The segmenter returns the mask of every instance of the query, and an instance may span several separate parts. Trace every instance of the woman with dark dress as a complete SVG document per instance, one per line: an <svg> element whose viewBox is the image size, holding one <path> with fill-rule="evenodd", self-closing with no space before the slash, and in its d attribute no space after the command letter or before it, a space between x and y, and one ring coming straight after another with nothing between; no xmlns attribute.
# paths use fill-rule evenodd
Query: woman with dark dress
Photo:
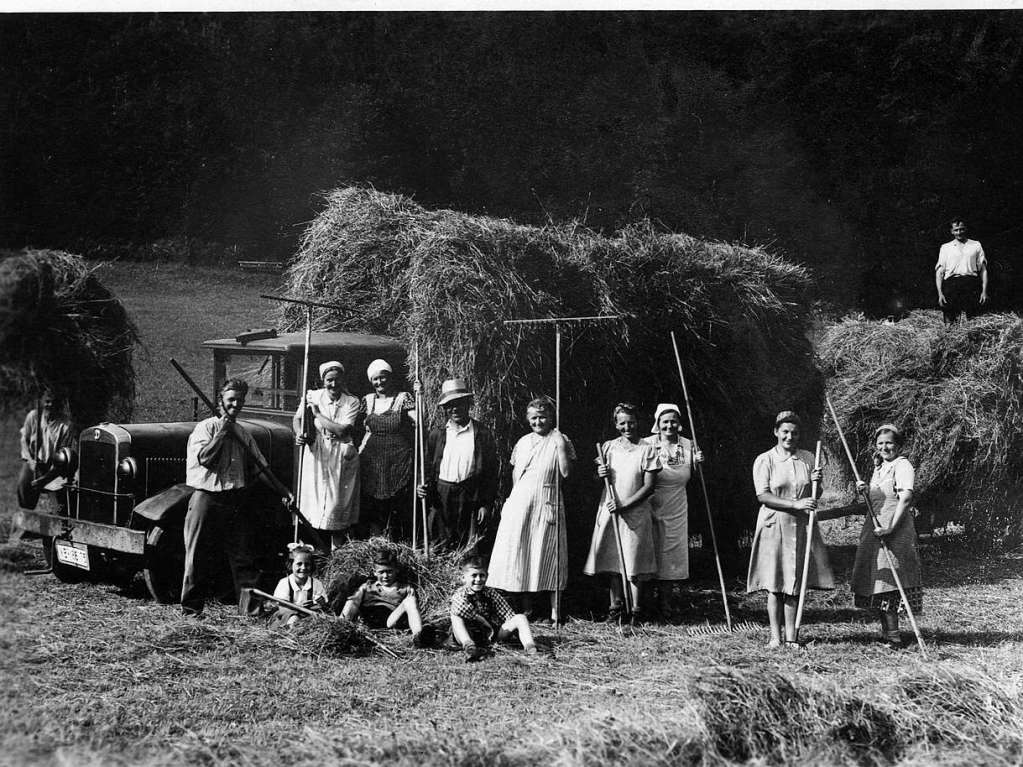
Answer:
<svg viewBox="0 0 1023 767"><path fill-rule="evenodd" d="M362 501L361 516L361 534L368 536L386 533L398 540L410 539L411 532L412 475L415 401L413 395L404 391L397 391L391 366L384 360L376 359L369 366L366 373L374 391L364 396L365 416L365 433L360 449Z"/></svg>
<svg viewBox="0 0 1023 767"><path fill-rule="evenodd" d="M883 643L894 649L902 646L899 623L901 599L888 558L881 548L882 538L887 545L914 615L923 611L923 594L920 559L918 555L912 505L915 471L909 460L901 455L902 434L893 424L884 424L875 431L875 468L869 484L861 482L858 487L861 491L868 490L870 501L879 523L876 527L869 513L863 526L851 577L855 607L871 610L880 618Z"/></svg>

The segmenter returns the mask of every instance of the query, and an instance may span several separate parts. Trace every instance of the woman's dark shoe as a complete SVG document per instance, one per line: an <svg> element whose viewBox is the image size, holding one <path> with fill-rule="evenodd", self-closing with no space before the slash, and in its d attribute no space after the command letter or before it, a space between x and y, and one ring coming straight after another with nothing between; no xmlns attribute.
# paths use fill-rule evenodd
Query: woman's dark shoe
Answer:
<svg viewBox="0 0 1023 767"><path fill-rule="evenodd" d="M616 602L611 605L609 610L606 622L611 623L621 623L627 616L623 602Z"/></svg>
<svg viewBox="0 0 1023 767"><path fill-rule="evenodd" d="M904 646L900 631L889 631L884 634L882 642L888 649L895 650L902 650Z"/></svg>

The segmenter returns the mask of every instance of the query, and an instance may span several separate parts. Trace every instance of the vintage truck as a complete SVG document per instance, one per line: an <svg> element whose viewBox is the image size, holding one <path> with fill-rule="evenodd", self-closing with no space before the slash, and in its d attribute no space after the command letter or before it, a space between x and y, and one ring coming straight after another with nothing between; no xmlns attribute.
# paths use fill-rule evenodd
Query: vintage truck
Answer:
<svg viewBox="0 0 1023 767"><path fill-rule="evenodd" d="M185 483L185 449L195 421L180 422L115 424L102 423L83 429L75 447L62 450L56 460L69 481L67 509L63 512L51 507L16 512L14 522L24 538L41 539L46 559L56 577L70 583L90 576L129 579L141 572L154 600L170 603L179 599L184 560L183 521L192 492ZM305 334L264 331L204 342L203 347L212 351L213 379L217 386L230 377L242 377L251 387L239 424L253 436L278 479L292 488L297 456L291 422L299 400L297 384L303 367ZM390 363L399 382L407 378L405 350L397 340L385 336L342 332L312 332L309 353L310 387L314 384L319 363L338 358L346 367L349 390L358 396L370 391L365 371L372 359L383 358ZM247 503L261 544L259 565L268 586L282 573L281 553L292 536L291 519L277 497L261 483L254 484ZM197 406L192 417L201 417Z"/></svg>

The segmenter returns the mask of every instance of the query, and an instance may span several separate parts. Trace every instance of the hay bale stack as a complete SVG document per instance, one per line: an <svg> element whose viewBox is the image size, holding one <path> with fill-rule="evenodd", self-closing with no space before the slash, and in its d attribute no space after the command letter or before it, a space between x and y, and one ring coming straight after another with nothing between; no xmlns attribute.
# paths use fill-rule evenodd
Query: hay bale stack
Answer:
<svg viewBox="0 0 1023 767"><path fill-rule="evenodd" d="M327 194L325 208L306 231L300 250L286 273L288 292L351 307L326 319L331 328L389 333L420 349L426 401L435 402L444 378L465 375L476 393L477 415L494 428L504 457L524 430L524 406L533 395L555 393L553 329L501 324L507 319L608 314L623 315L618 323L565 327L561 423L587 463L595 440L611 436L610 410L618 400L629 399L651 414L657 402L682 399L668 333L676 330L686 363L712 484L739 507L747 524L752 494L745 481L754 455L769 446L771 417L782 407L812 408L820 396L808 337L808 272L764 251L661 232L645 221L608 238L576 224L534 227L446 210L428 211L405 198L362 188L345 188ZM288 328L301 327L300 315L286 308L276 319ZM588 472L576 472L576 481L597 492Z"/></svg>
<svg viewBox="0 0 1023 767"><path fill-rule="evenodd" d="M899 323L846 319L826 327L818 350L828 389L862 473L871 466L874 428L885 422L894 422L906 435L904 453L917 468L916 490L920 505L965 523L970 541L990 545L1018 543L1023 530L1023 322L1017 314L988 314L946 330L938 311L916 311ZM843 455L830 418L824 424L834 455Z"/></svg>
<svg viewBox="0 0 1023 767"><path fill-rule="evenodd" d="M54 250L0 251L0 401L11 407L31 407L40 388L48 386L68 397L71 417L81 427L104 419L119 420L129 417L134 393L133 351L139 335L121 303L99 280L81 257Z"/></svg>

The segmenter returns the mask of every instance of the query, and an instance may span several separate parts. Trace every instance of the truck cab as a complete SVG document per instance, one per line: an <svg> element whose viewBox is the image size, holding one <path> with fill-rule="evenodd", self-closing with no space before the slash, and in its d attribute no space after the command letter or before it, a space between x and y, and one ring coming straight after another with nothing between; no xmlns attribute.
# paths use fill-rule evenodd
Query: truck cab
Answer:
<svg viewBox="0 0 1023 767"><path fill-rule="evenodd" d="M141 571L153 599L171 603L179 598L184 562L183 523L192 490L185 483L185 444L195 426L194 421L124 424L102 423L82 429L75 448L65 448L56 459L69 480L67 509L18 510L13 521L26 537L41 538L46 558L57 578L70 582L101 574L129 578ZM396 379L406 378L406 351L395 338L350 332L311 333L309 348L309 378L305 387L300 386L305 356L305 333L279 334L269 329L203 342L203 347L211 351L215 389L231 376L245 379L251 388L238 424L252 435L275 475L292 488L297 455L291 424L304 388L317 387L319 363L338 359L345 367L349 391L359 397L371 389L364 371L372 360L382 357L392 365ZM267 574L266 583L271 585L281 573L281 553L292 534L291 520L276 496L261 483L253 483L248 502L262 552L256 565Z"/></svg>

